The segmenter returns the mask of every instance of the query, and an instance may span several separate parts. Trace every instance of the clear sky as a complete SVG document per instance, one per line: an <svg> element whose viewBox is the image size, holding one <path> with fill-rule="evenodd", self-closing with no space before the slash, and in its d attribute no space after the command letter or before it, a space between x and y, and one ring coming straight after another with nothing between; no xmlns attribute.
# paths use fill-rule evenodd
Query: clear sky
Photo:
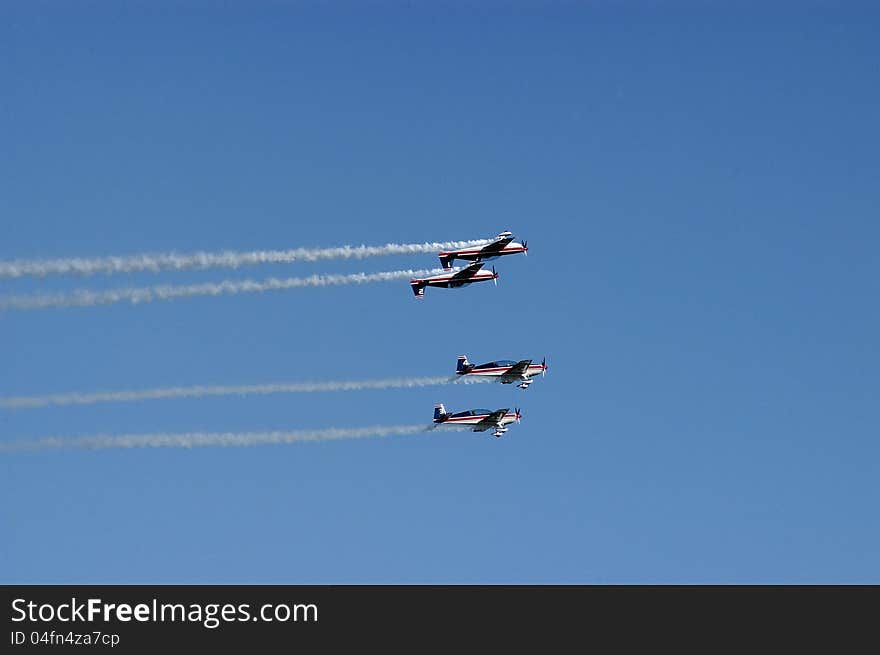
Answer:
<svg viewBox="0 0 880 655"><path fill-rule="evenodd" d="M530 254L496 261L500 285L429 291L417 303L406 281L154 303L0 313L0 396L206 384L245 384L452 374L459 353L478 361L548 357L550 373L525 391L502 385L196 399L0 411L2 440L146 432L285 430L429 423L437 401L451 409L521 407L524 420L501 439L467 432L258 447L37 452L0 454L0 581L7 583L780 583L880 582L878 351L880 14L868 4L741 4L737 11L716 3L517 3L480 10L466 5L293 3L81 3L6 3L0 13L0 259L472 239L508 229L529 241ZM434 254L227 270L0 281L0 294L435 266Z"/></svg>

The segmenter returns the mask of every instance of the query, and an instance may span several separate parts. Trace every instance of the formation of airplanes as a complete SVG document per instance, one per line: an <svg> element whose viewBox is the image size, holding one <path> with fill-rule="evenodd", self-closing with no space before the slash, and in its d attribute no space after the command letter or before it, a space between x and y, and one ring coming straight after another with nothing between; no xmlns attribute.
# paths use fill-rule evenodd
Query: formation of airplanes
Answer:
<svg viewBox="0 0 880 655"><path fill-rule="evenodd" d="M436 275L412 279L410 283L416 299L423 299L426 287L457 288L478 282L491 280L497 285L498 274L493 265L491 272L483 269L485 261L513 254L528 254L527 241L516 242L511 231L504 231L485 245L440 252L438 256L444 272ZM517 383L518 388L526 390L538 375L544 376L548 368L545 357L540 364L533 364L533 359L513 360L498 360L476 365L469 362L466 355L460 355L457 361L456 375L461 378L494 379L503 384ZM493 436L501 437L509 430L508 425L520 422L522 414L517 407L512 414L509 408L495 409L471 409L448 414L443 404L437 404L434 409L433 426L468 426L474 432L493 430ZM463 268L457 270L452 267L455 260L472 262Z"/></svg>
<svg viewBox="0 0 880 655"><path fill-rule="evenodd" d="M420 299L424 297L424 289L429 286L445 288L457 288L477 282L493 280L497 286L498 275L493 266L492 272L482 270L485 260L493 259L512 254L527 254L528 247L526 242L518 243L511 232L506 231L501 233L486 245L441 252L439 258L442 266L447 272L432 276L412 279L410 283L416 298ZM452 264L455 259L459 259L472 262L471 264L457 271L453 269Z"/></svg>

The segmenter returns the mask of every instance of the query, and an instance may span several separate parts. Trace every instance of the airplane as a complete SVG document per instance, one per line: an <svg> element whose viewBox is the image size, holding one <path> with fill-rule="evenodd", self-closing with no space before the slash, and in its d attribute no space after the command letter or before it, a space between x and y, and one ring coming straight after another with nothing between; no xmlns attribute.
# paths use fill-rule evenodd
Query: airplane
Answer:
<svg viewBox="0 0 880 655"><path fill-rule="evenodd" d="M476 262L454 273L444 273L420 279L412 279L410 283L417 300L423 298L425 286L433 286L447 288L456 288L480 281L494 280L496 285L498 276L493 267L492 272L479 270L485 265L481 262Z"/></svg>
<svg viewBox="0 0 880 655"><path fill-rule="evenodd" d="M435 404L433 422L438 425L462 425L473 426L472 431L477 432L485 431L491 428L494 429L493 436L500 437L510 429L505 426L514 422L519 423L521 418L520 409L516 408L514 413L508 413L508 408L504 408L493 411L486 409L473 409L452 414L447 413L443 404Z"/></svg>
<svg viewBox="0 0 880 655"><path fill-rule="evenodd" d="M511 360L500 360L479 365L475 365L469 362L466 355L458 356L456 374L465 378L469 376L480 378L496 378L503 384L509 384L519 381L518 388L525 389L535 380L531 379L539 374L544 376L547 369L546 358L543 359L541 364L533 364L531 359L522 360L518 362Z"/></svg>
<svg viewBox="0 0 880 655"><path fill-rule="evenodd" d="M510 231L501 232L490 244L482 246L476 246L457 250L440 252L439 257L443 269L450 269L454 260L459 259L478 262L484 260L496 258L504 255L522 253L527 254L528 249L527 242L518 243L513 241L514 237Z"/></svg>

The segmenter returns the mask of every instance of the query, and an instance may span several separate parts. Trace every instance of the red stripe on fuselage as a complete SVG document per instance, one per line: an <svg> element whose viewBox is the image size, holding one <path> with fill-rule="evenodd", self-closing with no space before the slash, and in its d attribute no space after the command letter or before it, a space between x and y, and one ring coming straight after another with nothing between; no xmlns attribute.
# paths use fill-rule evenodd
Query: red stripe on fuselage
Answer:
<svg viewBox="0 0 880 655"><path fill-rule="evenodd" d="M490 256L498 254L512 254L526 251L526 248L520 247L514 247L510 248L506 248L495 251L473 250L466 250L450 252L444 252L438 253L438 257L444 257L466 255L481 255Z"/></svg>
<svg viewBox="0 0 880 655"><path fill-rule="evenodd" d="M478 369L473 369L464 374L475 374L491 372L505 372L510 370L514 367L496 367L492 368ZM540 365L530 365L525 372L527 372L533 368L538 370L542 369Z"/></svg>
<svg viewBox="0 0 880 655"><path fill-rule="evenodd" d="M441 283L452 282L452 281L465 283L469 282L486 280L494 278L494 274L486 272L488 273L480 273L464 278L458 278L456 279L452 276L439 278L427 278L415 280L411 280L410 284L422 284Z"/></svg>
<svg viewBox="0 0 880 655"><path fill-rule="evenodd" d="M474 421L479 422L492 415L477 415L475 416L471 416L452 418L445 419L444 421L437 421L440 423L453 422ZM501 418L516 418L516 414L506 414Z"/></svg>

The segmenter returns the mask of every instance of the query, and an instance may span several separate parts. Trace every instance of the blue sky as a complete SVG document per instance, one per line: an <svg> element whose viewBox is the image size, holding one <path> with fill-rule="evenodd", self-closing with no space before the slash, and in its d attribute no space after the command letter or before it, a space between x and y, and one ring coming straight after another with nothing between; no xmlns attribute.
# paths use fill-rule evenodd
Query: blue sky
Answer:
<svg viewBox="0 0 880 655"><path fill-rule="evenodd" d="M548 356L551 372L525 392L501 384L332 394L259 396L0 411L2 440L104 433L281 430L429 422L436 401L452 408L521 406L525 418L502 439L462 433L258 447L44 452L0 455L0 581L7 583L821 583L880 581L878 393L878 68L878 12L865 4L723 8L700 2L639 9L634 3L520 4L505 8L264 4L65 5L20 3L6 6L0 32L0 219L0 259L469 239L509 229L529 241L530 255L496 261L501 284L436 291L417 303L405 282L127 305L0 314L0 396L182 385L352 379L452 373L458 353L476 360ZM434 266L433 255L245 269L1 281L1 294Z"/></svg>

